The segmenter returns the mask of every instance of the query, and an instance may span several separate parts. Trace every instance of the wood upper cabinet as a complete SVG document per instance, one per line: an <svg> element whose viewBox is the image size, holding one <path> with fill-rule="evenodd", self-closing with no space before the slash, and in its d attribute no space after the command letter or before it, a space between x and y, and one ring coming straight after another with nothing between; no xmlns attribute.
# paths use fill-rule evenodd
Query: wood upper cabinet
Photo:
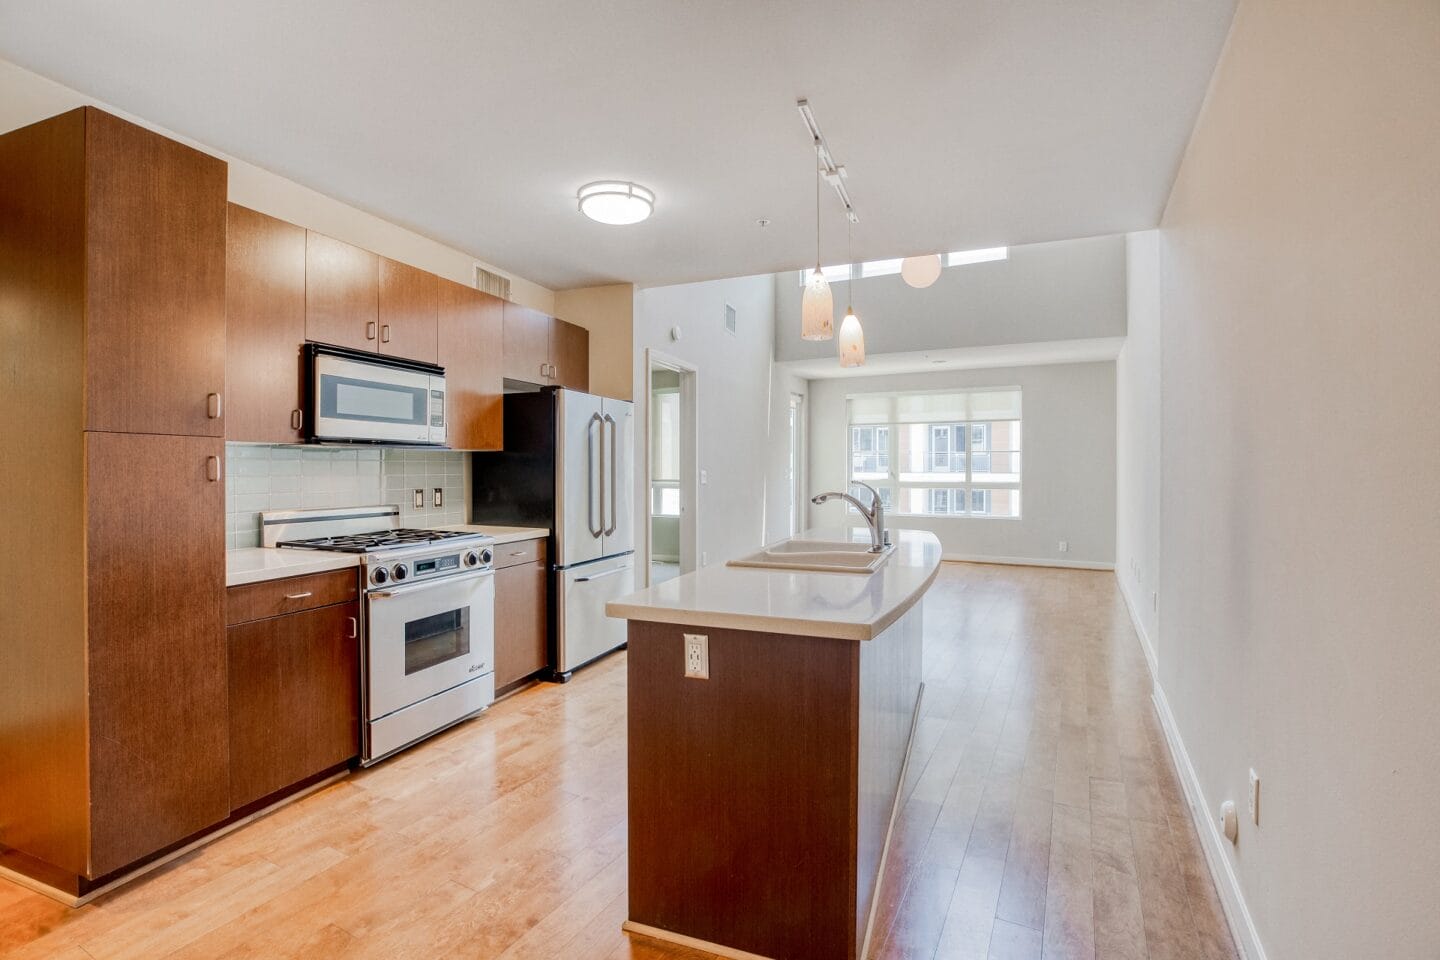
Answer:
<svg viewBox="0 0 1440 960"><path fill-rule="evenodd" d="M96 877L118 869L224 819L229 813L227 694L224 604L225 574L223 440L212 438L90 432L85 434L88 674L90 855L88 876Z"/></svg>
<svg viewBox="0 0 1440 960"><path fill-rule="evenodd" d="M509 379L544 385L554 384L580 390L588 390L588 330L509 301L504 303L504 376Z"/></svg>
<svg viewBox="0 0 1440 960"><path fill-rule="evenodd" d="M306 337L306 232L303 228L231 203L229 207L226 246L226 388L225 435L228 440L267 443L293 443L303 441L303 343Z"/></svg>
<svg viewBox="0 0 1440 960"><path fill-rule="evenodd" d="M376 351L379 339L378 302L378 257L373 253L313 231L307 231L305 300L305 335L309 340L360 350Z"/></svg>
<svg viewBox="0 0 1440 960"><path fill-rule="evenodd" d="M567 388L583 391L589 390L588 363L588 350L589 330L556 318L550 323L549 352L551 367L551 382Z"/></svg>
<svg viewBox="0 0 1440 960"><path fill-rule="evenodd" d="M465 450L497 450L502 448L503 432L503 346L503 300L461 284L439 278L438 362L446 369L448 414L448 446Z"/></svg>
<svg viewBox="0 0 1440 960"><path fill-rule="evenodd" d="M437 363L437 300L440 277L408 265L382 257L379 261L378 289L379 353L433 363Z"/></svg>
<svg viewBox="0 0 1440 960"><path fill-rule="evenodd" d="M503 306L504 336L504 376L509 379L542 384L548 383L550 318L539 311L506 301Z"/></svg>
<svg viewBox="0 0 1440 960"><path fill-rule="evenodd" d="M88 430L222 437L221 398L225 377L225 252L227 165L220 160L91 107L85 107L71 149L84 155L84 188L74 195L84 205L85 426Z"/></svg>
<svg viewBox="0 0 1440 960"><path fill-rule="evenodd" d="M545 668L549 664L547 598L548 582L545 539L496 545L495 624L495 682L497 691L504 692L507 687L512 688Z"/></svg>
<svg viewBox="0 0 1440 960"><path fill-rule="evenodd" d="M349 761L359 754L359 719L358 602L353 600L233 625L227 630L229 709L229 804L236 811L293 785ZM315 589L315 576L274 582L298 594ZM351 595L355 594L355 571L346 569Z"/></svg>

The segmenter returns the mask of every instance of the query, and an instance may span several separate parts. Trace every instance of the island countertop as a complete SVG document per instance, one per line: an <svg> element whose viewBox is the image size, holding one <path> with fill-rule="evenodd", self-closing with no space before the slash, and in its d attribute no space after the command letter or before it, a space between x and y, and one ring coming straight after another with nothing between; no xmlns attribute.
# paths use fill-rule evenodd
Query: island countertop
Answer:
<svg viewBox="0 0 1440 960"><path fill-rule="evenodd" d="M852 640L872 640L919 601L938 573L941 551L937 536L927 531L891 530L895 551L874 574L815 572L711 565L607 603L606 614L612 618ZM797 539L868 542L869 530L832 527L804 531Z"/></svg>

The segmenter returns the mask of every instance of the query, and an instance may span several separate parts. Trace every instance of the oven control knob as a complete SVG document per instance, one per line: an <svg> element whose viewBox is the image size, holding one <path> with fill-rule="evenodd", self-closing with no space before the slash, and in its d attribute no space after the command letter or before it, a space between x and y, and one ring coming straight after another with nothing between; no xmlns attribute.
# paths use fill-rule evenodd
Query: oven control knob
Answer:
<svg viewBox="0 0 1440 960"><path fill-rule="evenodd" d="M408 564L402 562L394 565L391 570L391 575L395 581L402 581L408 578L410 572Z"/></svg>
<svg viewBox="0 0 1440 960"><path fill-rule="evenodd" d="M463 562L466 567L474 567L479 565L481 561L480 554L476 551L472 550L466 552L463 557Z"/></svg>
<svg viewBox="0 0 1440 960"><path fill-rule="evenodd" d="M378 585L386 583L389 579L389 572L384 566L374 568L371 575L372 582Z"/></svg>
<svg viewBox="0 0 1440 960"><path fill-rule="evenodd" d="M485 565L490 565L493 561L493 553L491 549L487 548L483 548L480 552L480 562Z"/></svg>

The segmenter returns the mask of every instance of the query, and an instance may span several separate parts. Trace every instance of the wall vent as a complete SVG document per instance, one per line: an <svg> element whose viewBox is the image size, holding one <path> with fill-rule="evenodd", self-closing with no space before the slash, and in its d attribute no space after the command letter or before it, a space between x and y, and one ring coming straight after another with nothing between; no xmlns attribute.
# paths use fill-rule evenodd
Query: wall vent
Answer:
<svg viewBox="0 0 1440 960"><path fill-rule="evenodd" d="M726 303L725 308L725 327L728 332L734 336L737 332L737 311L733 305Z"/></svg>
<svg viewBox="0 0 1440 960"><path fill-rule="evenodd" d="M474 267L475 274L474 285L478 290L505 300L510 300L510 279L488 270L476 263Z"/></svg>

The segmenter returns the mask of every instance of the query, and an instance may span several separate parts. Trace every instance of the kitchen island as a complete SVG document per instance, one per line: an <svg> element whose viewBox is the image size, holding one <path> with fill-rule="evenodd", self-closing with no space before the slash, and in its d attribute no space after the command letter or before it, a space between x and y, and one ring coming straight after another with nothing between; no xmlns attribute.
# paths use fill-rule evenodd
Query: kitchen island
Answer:
<svg viewBox="0 0 1440 960"><path fill-rule="evenodd" d="M921 697L922 598L938 571L941 547L933 533L899 530L893 550L873 573L709 566L610 603L606 613L628 622L629 930L731 956L801 960L863 957L890 825ZM804 540L868 542L869 532L836 529L808 531ZM698 662L689 636L704 638L703 664ZM708 677L691 677L699 665Z"/></svg>

